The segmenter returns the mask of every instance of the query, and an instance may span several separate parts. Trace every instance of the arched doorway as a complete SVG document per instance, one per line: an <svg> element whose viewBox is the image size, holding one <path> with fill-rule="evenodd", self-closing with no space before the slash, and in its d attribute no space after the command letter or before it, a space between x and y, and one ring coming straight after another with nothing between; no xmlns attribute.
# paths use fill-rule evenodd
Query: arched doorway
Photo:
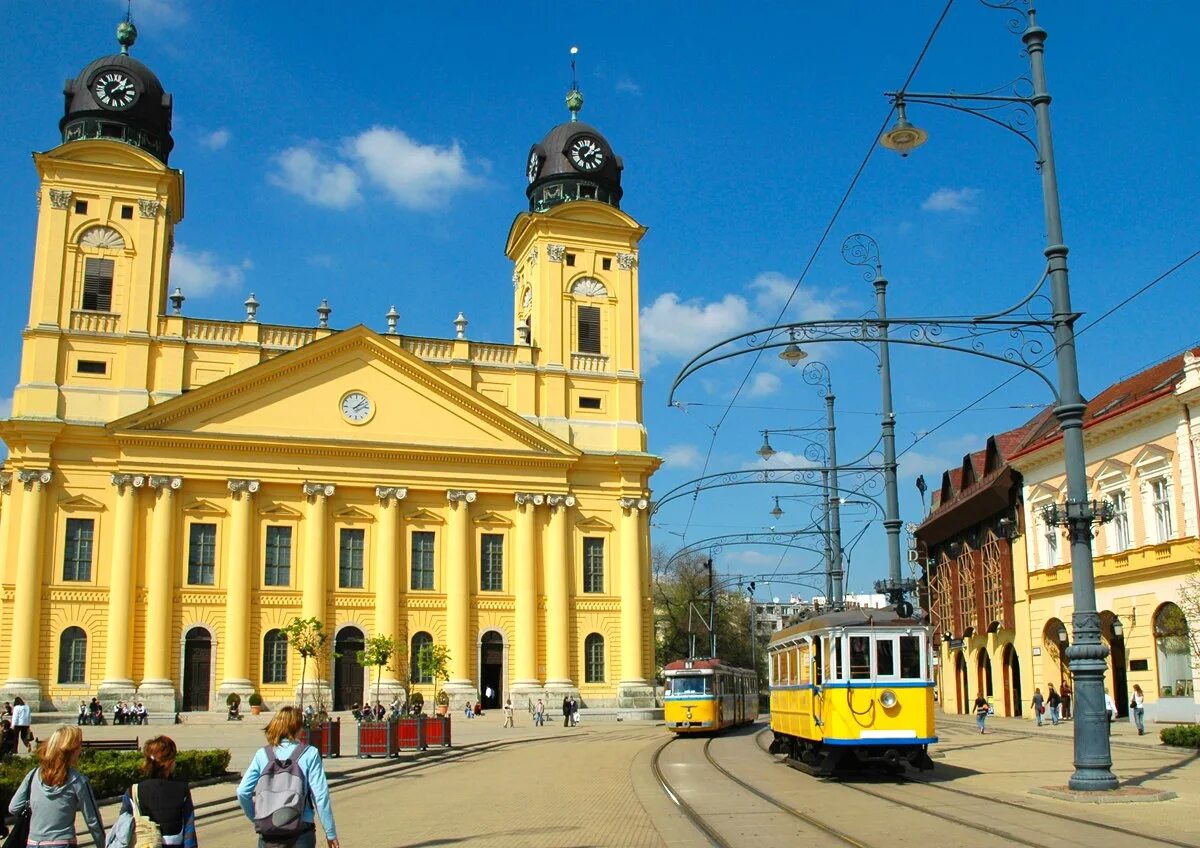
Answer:
<svg viewBox="0 0 1200 848"><path fill-rule="evenodd" d="M486 709L499 709L503 702L502 695L504 688L504 638L499 632L493 630L482 633L479 649L480 665L479 672L481 704Z"/></svg>
<svg viewBox="0 0 1200 848"><path fill-rule="evenodd" d="M977 684L979 693L986 699L994 696L992 670L989 655L986 648L981 648L977 654Z"/></svg>
<svg viewBox="0 0 1200 848"><path fill-rule="evenodd" d="M1060 619L1050 618L1043 629L1042 644L1042 677L1043 685L1053 684L1057 691L1061 686L1062 682L1070 680L1066 652L1069 645L1069 636L1065 625ZM1043 690L1044 696L1049 693Z"/></svg>
<svg viewBox="0 0 1200 848"><path fill-rule="evenodd" d="M1154 614L1153 623L1158 680L1158 699L1185 698L1191 700L1194 696L1193 673L1191 659L1191 635L1187 619L1179 606L1170 601L1161 605Z"/></svg>
<svg viewBox="0 0 1200 848"><path fill-rule="evenodd" d="M363 703L364 689L364 670L358 659L358 653L364 649L364 633L356 627L349 626L343 628L336 634L334 651L336 655L334 670L334 710L346 710Z"/></svg>
<svg viewBox="0 0 1200 848"><path fill-rule="evenodd" d="M1020 717L1023 713L1023 697L1022 693L1019 657L1013 645L1009 642L1004 649L1003 658L1006 686L1007 705L1008 709L1007 716Z"/></svg>
<svg viewBox="0 0 1200 848"><path fill-rule="evenodd" d="M212 637L208 630L202 627L194 627L185 634L183 657L183 685L182 711L207 711L210 707L212 663Z"/></svg>
<svg viewBox="0 0 1200 848"><path fill-rule="evenodd" d="M1105 610L1101 615L1102 635L1109 648L1109 670L1111 677L1112 693L1119 717L1127 717L1128 711L1129 693L1127 679L1127 666L1125 642L1123 635L1116 635L1114 625L1115 614Z"/></svg>
<svg viewBox="0 0 1200 848"><path fill-rule="evenodd" d="M967 666L963 650L957 650L955 654L955 671L957 706L958 714L969 714L969 709L968 699L969 699Z"/></svg>

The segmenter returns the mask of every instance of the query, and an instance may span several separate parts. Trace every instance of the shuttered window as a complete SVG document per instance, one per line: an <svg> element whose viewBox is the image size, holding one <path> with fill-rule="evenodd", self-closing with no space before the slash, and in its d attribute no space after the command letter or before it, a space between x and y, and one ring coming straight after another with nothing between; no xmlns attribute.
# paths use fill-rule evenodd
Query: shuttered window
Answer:
<svg viewBox="0 0 1200 848"><path fill-rule="evenodd" d="M82 310L107 312L111 311L112 292L115 261L110 259L87 258L85 262L84 284L82 304Z"/></svg>
<svg viewBox="0 0 1200 848"><path fill-rule="evenodd" d="M600 307L586 306L578 306L578 352L597 354L601 353L600 330Z"/></svg>

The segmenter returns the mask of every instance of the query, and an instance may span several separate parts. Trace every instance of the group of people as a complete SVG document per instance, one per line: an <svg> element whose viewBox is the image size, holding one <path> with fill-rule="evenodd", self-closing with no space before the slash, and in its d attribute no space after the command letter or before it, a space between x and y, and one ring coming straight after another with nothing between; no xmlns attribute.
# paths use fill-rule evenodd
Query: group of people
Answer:
<svg viewBox="0 0 1200 848"><path fill-rule="evenodd" d="M564 696L562 710L564 718L564 727L573 726L578 726L580 720L579 711L579 701L573 696Z"/></svg>
<svg viewBox="0 0 1200 848"><path fill-rule="evenodd" d="M119 701L113 705L112 716L112 724L117 725L144 725L149 723L148 711L143 703L139 701L133 704L125 701ZM104 714L104 709L98 698L93 697L90 703L81 700L77 717L77 725L101 725L105 723Z"/></svg>
<svg viewBox="0 0 1200 848"><path fill-rule="evenodd" d="M0 717L0 757L16 755L20 744L24 744L27 752L32 752L36 740L31 731L32 714L29 706L18 696L11 702L5 702Z"/></svg>
<svg viewBox="0 0 1200 848"><path fill-rule="evenodd" d="M357 704L353 705L351 712L356 721L382 721L386 719L398 719L402 713L402 707L398 698L394 698L389 708L385 707L379 700L373 706L365 702L361 707Z"/></svg>
<svg viewBox="0 0 1200 848"><path fill-rule="evenodd" d="M81 813L96 848L133 848L137 845L152 844L198 848L194 805L187 782L173 779L178 750L173 739L157 735L143 744L142 778L123 794L117 818L107 835L89 780L76 768L82 754L83 732L78 726L62 726L37 748L38 765L27 773L7 807L19 826L26 830L25 846L76 846L75 819ZM256 828L259 848L283 843L295 848L316 848L315 820L320 819L330 848L339 848L327 779L318 750L298 741L304 723L300 709L288 705L277 711L265 730L267 744L255 753L235 793L243 811Z"/></svg>
<svg viewBox="0 0 1200 848"><path fill-rule="evenodd" d="M1071 706L1073 693L1069 682L1063 681L1060 691L1056 691L1052 683L1048 684L1048 694L1044 697L1039 686L1036 688L1031 701L1031 706L1034 712L1037 725L1042 727L1044 715L1048 712L1053 726L1057 726L1060 721L1071 719Z"/></svg>

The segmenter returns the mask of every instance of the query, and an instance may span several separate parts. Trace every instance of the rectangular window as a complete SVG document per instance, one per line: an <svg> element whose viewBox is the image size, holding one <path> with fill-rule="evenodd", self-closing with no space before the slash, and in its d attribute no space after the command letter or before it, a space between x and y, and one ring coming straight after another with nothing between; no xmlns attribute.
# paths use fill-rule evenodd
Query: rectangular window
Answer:
<svg viewBox="0 0 1200 848"><path fill-rule="evenodd" d="M434 532L428 531L414 531L412 535L411 576L411 588L417 590L432 590L434 586Z"/></svg>
<svg viewBox="0 0 1200 848"><path fill-rule="evenodd" d="M503 546L504 536L497 534L481 534L481 555L480 559L481 573L481 591L503 591Z"/></svg>
<svg viewBox="0 0 1200 848"><path fill-rule="evenodd" d="M363 588L364 582L364 558L365 530L356 528L345 528L340 530L339 541L339 588Z"/></svg>
<svg viewBox="0 0 1200 848"><path fill-rule="evenodd" d="M77 373L82 374L106 375L107 371L107 363L103 361L78 360L77 365Z"/></svg>
<svg viewBox="0 0 1200 848"><path fill-rule="evenodd" d="M84 281L82 304L82 310L107 312L111 311L112 290L115 264L114 260L88 257L85 262Z"/></svg>
<svg viewBox="0 0 1200 848"><path fill-rule="evenodd" d="M76 200L74 206L75 214L87 214L88 208L88 201Z"/></svg>
<svg viewBox="0 0 1200 848"><path fill-rule="evenodd" d="M1164 478L1160 478L1152 482L1152 494L1158 544L1169 541L1173 535L1173 526L1171 504L1171 489L1168 480Z"/></svg>
<svg viewBox="0 0 1200 848"><path fill-rule="evenodd" d="M881 677L886 676L890 677L896 675L895 660L896 644L894 638L876 637L876 675Z"/></svg>
<svg viewBox="0 0 1200 848"><path fill-rule="evenodd" d="M595 410L601 410L601 398L597 397L589 397L581 396L578 400L578 405L580 409Z"/></svg>
<svg viewBox="0 0 1200 848"><path fill-rule="evenodd" d="M577 306L578 324L578 352L597 354L601 353L600 326L600 308L592 306Z"/></svg>
<svg viewBox="0 0 1200 848"><path fill-rule="evenodd" d="M571 253L565 253L565 264L570 267L573 267L575 264L576 258L575 254Z"/></svg>
<svg viewBox="0 0 1200 848"><path fill-rule="evenodd" d="M1112 492L1111 499L1114 508L1113 531L1114 551L1124 551L1132 546L1132 540L1128 508L1128 500L1124 491Z"/></svg>
<svg viewBox="0 0 1200 848"><path fill-rule="evenodd" d="M290 570L292 539L292 528L288 526L267 526L266 534L264 585L269 586L290 586Z"/></svg>
<svg viewBox="0 0 1200 848"><path fill-rule="evenodd" d="M266 639L264 649L263 684L285 684L287 680L288 654L288 640L278 631L272 631Z"/></svg>
<svg viewBox="0 0 1200 848"><path fill-rule="evenodd" d="M900 639L900 677L910 679L922 679L921 668L921 660L920 641L919 637L902 635Z"/></svg>
<svg viewBox="0 0 1200 848"><path fill-rule="evenodd" d="M1058 528L1054 525L1043 524L1043 538L1044 542L1043 551L1043 567L1052 567L1059 564L1058 538Z"/></svg>
<svg viewBox="0 0 1200 848"><path fill-rule="evenodd" d="M188 583L194 585L215 585L216 524L190 524L189 536Z"/></svg>
<svg viewBox="0 0 1200 848"><path fill-rule="evenodd" d="M94 521L89 519L68 518L66 524L66 536L63 575L64 581L89 581L91 576L93 545Z"/></svg>
<svg viewBox="0 0 1200 848"><path fill-rule="evenodd" d="M604 539L595 537L585 537L583 541L583 593L604 593Z"/></svg>
<svg viewBox="0 0 1200 848"><path fill-rule="evenodd" d="M602 270L611 270L611 258L602 258Z"/></svg>
<svg viewBox="0 0 1200 848"><path fill-rule="evenodd" d="M870 656L870 636L849 636L849 676L850 680L861 679L869 679L871 675Z"/></svg>
<svg viewBox="0 0 1200 848"><path fill-rule="evenodd" d="M133 217L133 207L126 205L121 207L121 218L125 220L131 220Z"/></svg>

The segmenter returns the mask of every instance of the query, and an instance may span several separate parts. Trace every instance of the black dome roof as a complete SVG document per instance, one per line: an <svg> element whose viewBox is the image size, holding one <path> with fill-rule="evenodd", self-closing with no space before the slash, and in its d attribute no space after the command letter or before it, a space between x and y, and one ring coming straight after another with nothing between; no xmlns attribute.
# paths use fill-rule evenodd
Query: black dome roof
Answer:
<svg viewBox="0 0 1200 848"><path fill-rule="evenodd" d="M527 174L533 176L526 191L531 211L541 211L564 202L581 199L597 200L619 208L622 192L620 180L623 163L601 132L592 126L574 119L574 115L582 104L582 97L574 89L568 96L568 103L572 105L573 120L554 126L542 140L531 149L527 161ZM598 150L599 165L591 169L579 168L571 157L572 148L582 140L590 150L592 142ZM539 164L535 174L532 164L535 156ZM572 94L579 98L573 101Z"/></svg>
<svg viewBox="0 0 1200 848"><path fill-rule="evenodd" d="M170 132L172 124L172 98L163 88L161 81L146 65L123 52L97 58L87 65L74 80L67 80L64 87L65 110L59 125L64 142L88 138L105 138L125 142L144 149L165 163L174 144ZM128 107L108 106L97 99L97 80L110 71L131 79L136 97ZM130 24L122 44L131 44L137 33Z"/></svg>

